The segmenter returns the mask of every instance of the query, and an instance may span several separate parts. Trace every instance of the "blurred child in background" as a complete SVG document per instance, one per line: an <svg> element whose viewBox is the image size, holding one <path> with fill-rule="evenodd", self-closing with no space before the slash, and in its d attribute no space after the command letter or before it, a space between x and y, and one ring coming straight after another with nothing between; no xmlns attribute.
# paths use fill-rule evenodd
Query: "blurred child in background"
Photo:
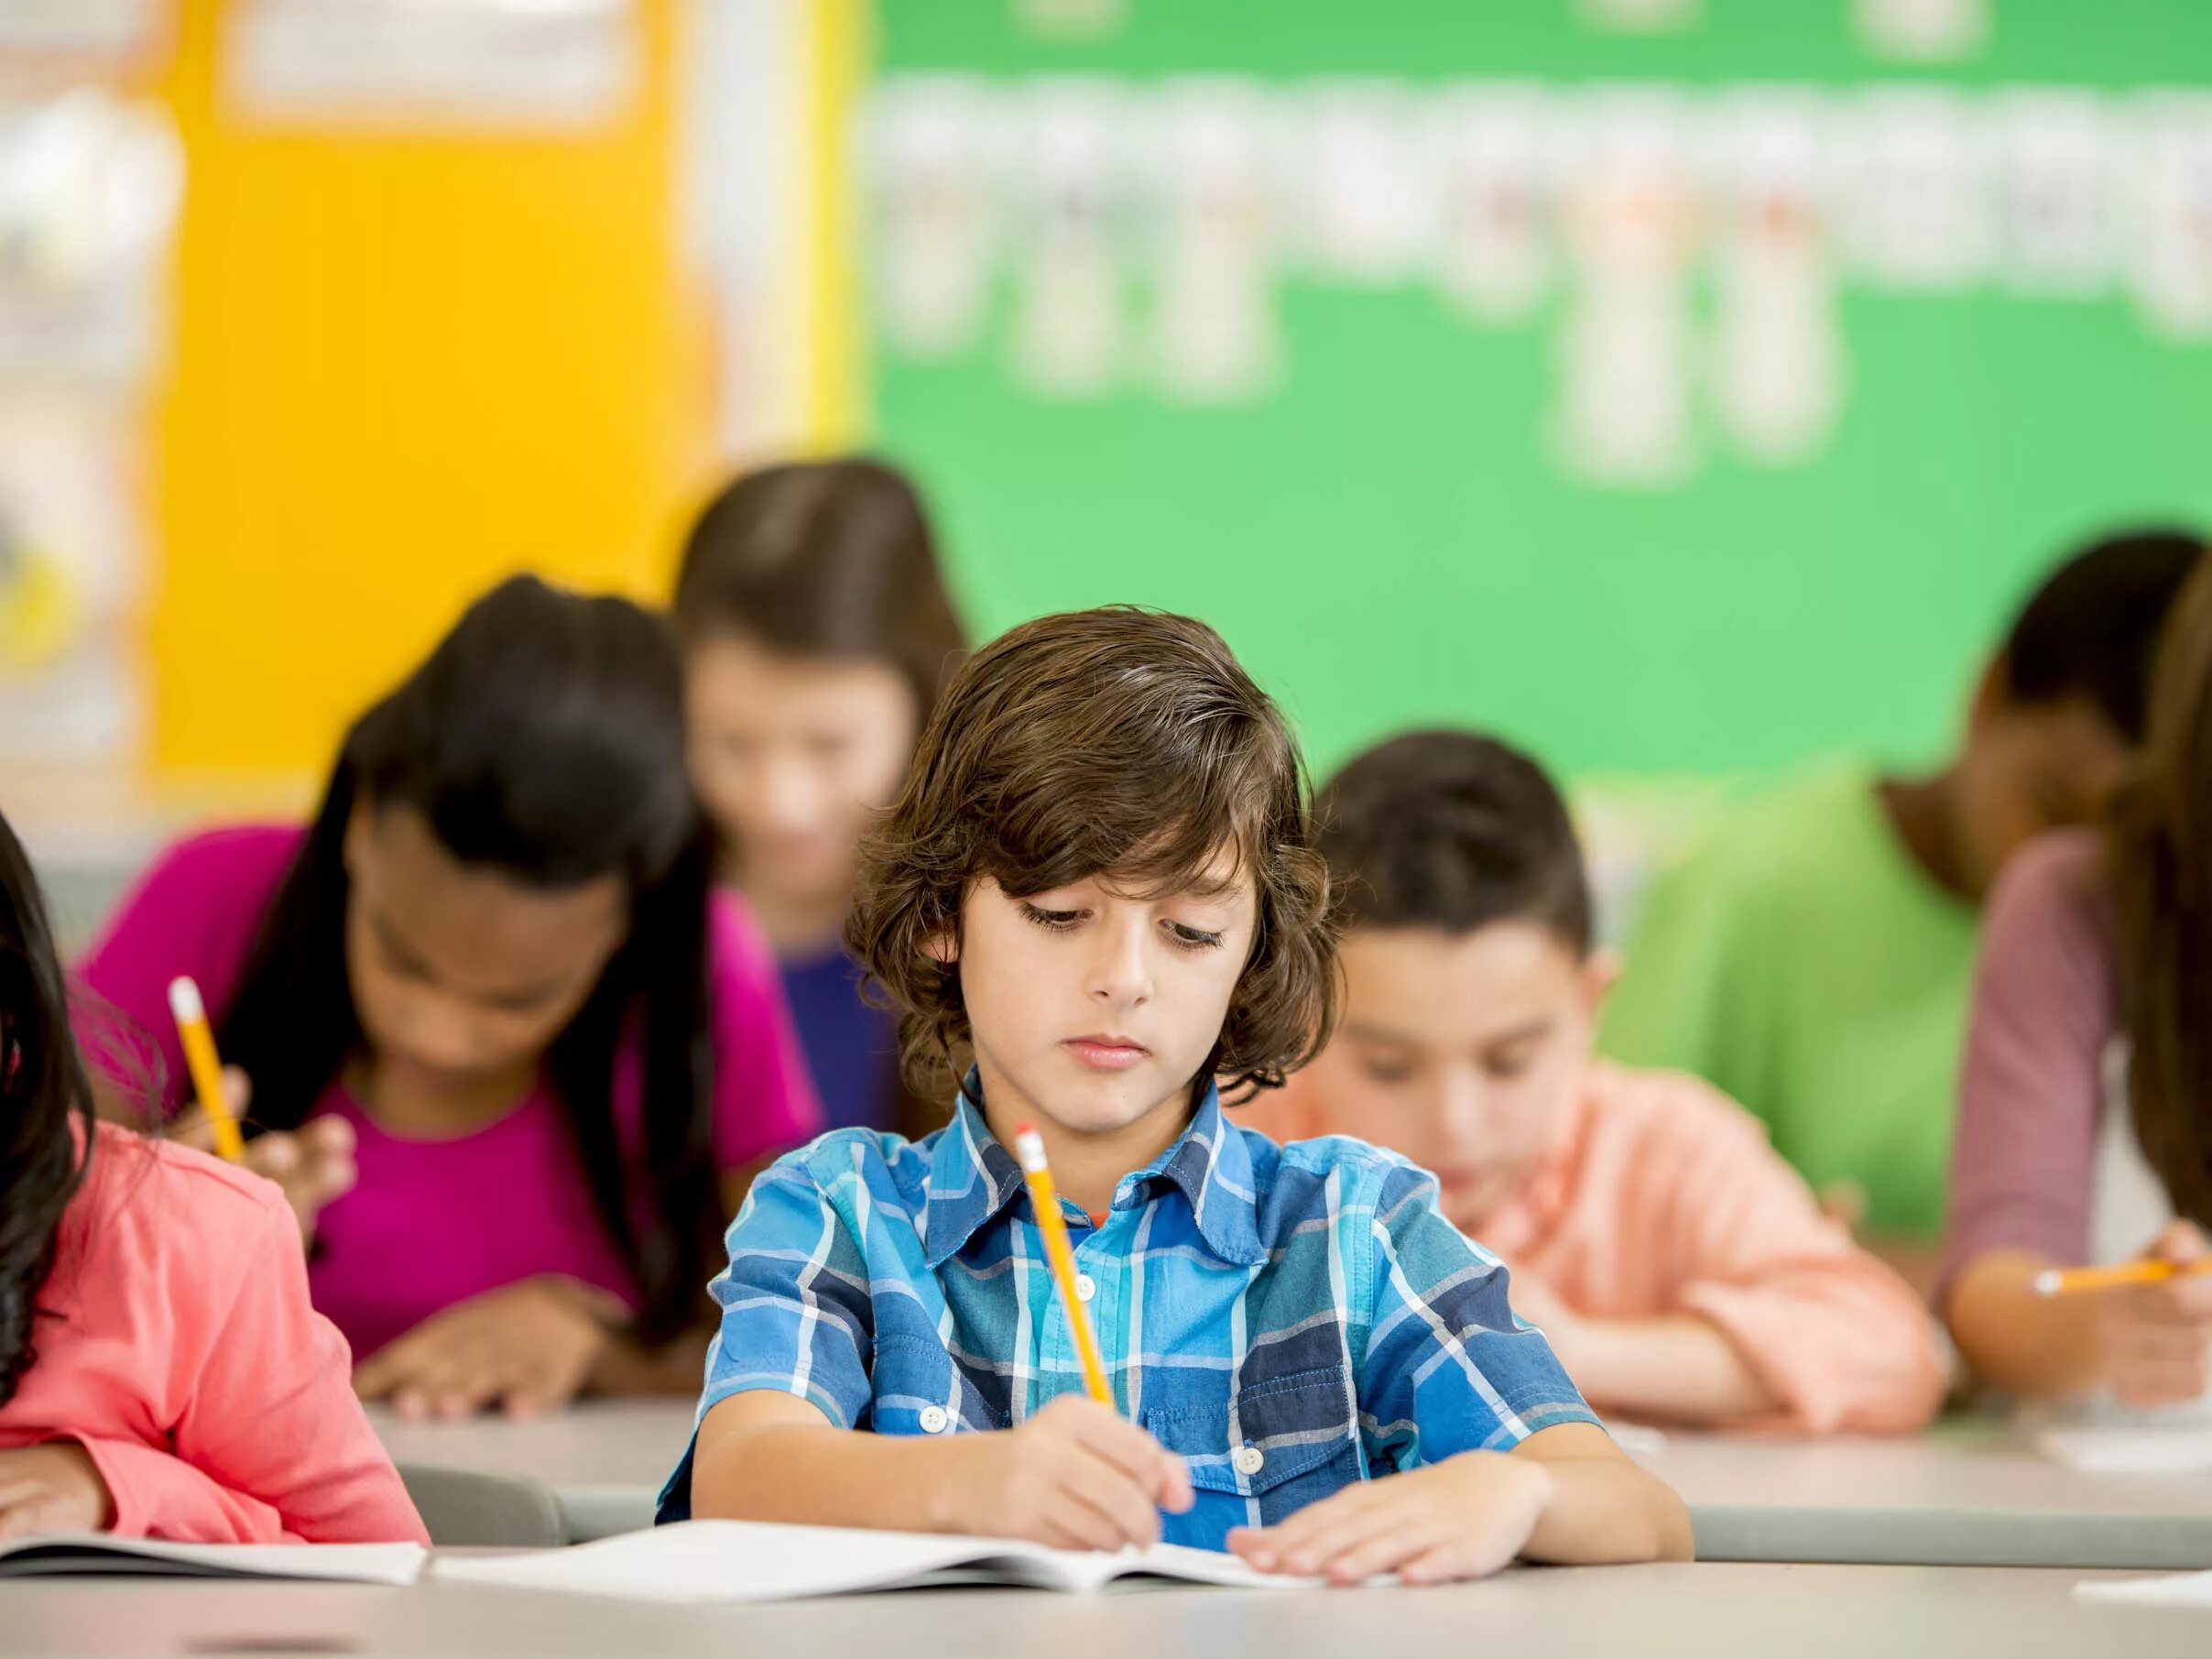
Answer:
<svg viewBox="0 0 2212 1659"><path fill-rule="evenodd" d="M2009 868L1991 900L1967 1042L1943 1305L1961 1353L1984 1380L2019 1397L2103 1395L2131 1410L2197 1405L2212 1388L2212 1274L2057 1296L2036 1293L2045 1271L2120 1260L2142 1250L2174 1264L2203 1266L2212 1210L2212 565L2191 577L2161 647L2143 756L2102 828L2055 835L2035 843Z"/></svg>
<svg viewBox="0 0 2212 1659"><path fill-rule="evenodd" d="M1344 933L1345 1016L1326 1050L1249 1120L1285 1139L1343 1133L1373 1141L1436 1173L1446 1215L1510 1267L1515 1310L1543 1331L1585 1396L1600 1410L1687 1424L1782 1425L1804 1432L1912 1430L1930 1419L1945 1386L1932 1320L1910 1288L1821 1214L1804 1183L1769 1148L1757 1122L1709 1086L1685 1075L1632 1070L1591 1058L1592 1033L1615 970L1607 955L1592 952L1590 897L1580 850L1564 801L1533 761L1487 737L1445 730L1398 737L1352 761L1323 790L1315 807Z"/></svg>
<svg viewBox="0 0 2212 1659"><path fill-rule="evenodd" d="M1966 1007L1983 899L2008 856L2036 834L2093 816L2141 736L2150 655L2162 620L2204 545L2195 531L2148 529L2114 536L2079 551L2049 575L2021 611L1978 682L1958 752L1930 777L1883 776L1858 763L1832 763L1729 814L1683 863L1654 879L1628 946L1625 977L1607 1012L1600 1047L1627 1064L1674 1067L1704 1077L1761 1118L1779 1151L1924 1293L1934 1280Z"/></svg>
<svg viewBox="0 0 2212 1659"><path fill-rule="evenodd" d="M255 1130L248 1162L284 1183L313 1248L308 1272L317 1303L353 1343L361 1392L414 1413L543 1409L582 1392L688 1391L697 1383L708 1250L758 1166L820 1124L768 952L735 897L713 891L711 841L686 772L681 667L662 623L623 599L573 595L518 577L481 598L417 670L350 730L313 823L224 828L184 841L158 860L87 958L83 976L129 1022L94 1035L104 1043L158 1037L174 1111L185 1072L165 999L172 975L197 978Z"/></svg>
<svg viewBox="0 0 2212 1659"><path fill-rule="evenodd" d="M736 480L708 507L689 536L673 604L685 660L693 778L720 835L720 874L739 890L777 950L801 1040L831 1125L922 1132L943 1120L942 1106L923 1107L900 1086L894 1017L859 997L859 971L843 944L858 840L871 814L897 793L921 728L964 651L960 626L945 593L924 510L912 487L893 469L870 460L771 466Z"/></svg>

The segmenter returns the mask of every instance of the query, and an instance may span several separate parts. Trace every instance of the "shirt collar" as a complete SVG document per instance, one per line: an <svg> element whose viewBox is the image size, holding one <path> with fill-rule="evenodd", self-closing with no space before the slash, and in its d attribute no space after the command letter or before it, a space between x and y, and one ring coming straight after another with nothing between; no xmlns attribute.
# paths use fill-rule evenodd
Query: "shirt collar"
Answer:
<svg viewBox="0 0 2212 1659"><path fill-rule="evenodd" d="M980 1109L981 1085L973 1068L962 1086L950 1123L938 1134L931 1162L924 1239L927 1264L933 1272L968 1242L977 1230L1002 1211L1025 1186L1017 1160L992 1136Z"/></svg>
<svg viewBox="0 0 2212 1659"><path fill-rule="evenodd" d="M1161 1183L1180 1192L1191 1208L1197 1229L1213 1252L1232 1265L1255 1266L1269 1254L1259 1237L1252 1163L1241 1133L1224 1115L1215 1087L1209 1084L1197 1111L1180 1138L1149 1165L1117 1183L1112 1207L1117 1211L1137 1207L1153 1197ZM924 1239L927 1264L933 1272L964 1246L983 1226L999 1215L1025 1187L1017 1161L992 1135L980 1109L981 1082L973 1069L964 1082L951 1123L939 1134L932 1157Z"/></svg>

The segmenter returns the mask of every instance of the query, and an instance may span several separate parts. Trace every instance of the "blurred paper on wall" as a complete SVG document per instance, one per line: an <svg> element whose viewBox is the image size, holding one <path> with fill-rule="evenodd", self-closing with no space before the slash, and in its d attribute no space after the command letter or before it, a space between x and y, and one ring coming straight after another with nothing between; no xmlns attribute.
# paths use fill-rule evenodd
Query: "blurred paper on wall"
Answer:
<svg viewBox="0 0 2212 1659"><path fill-rule="evenodd" d="M1128 300L1124 267L1129 215L1125 195L1128 150L1123 131L1124 100L1115 83L1070 79L1038 84L1018 102L1010 125L1015 224L1012 367L1019 381L1046 398L1078 399L1103 395L1114 387L1129 362Z"/></svg>
<svg viewBox="0 0 2212 1659"><path fill-rule="evenodd" d="M0 759L85 764L126 760L138 734L141 699L132 627L141 564L135 522L136 435L103 396L16 390L0 398Z"/></svg>
<svg viewBox="0 0 2212 1659"><path fill-rule="evenodd" d="M1272 104L1249 81L1195 79L1165 87L1153 117L1129 126L1133 172L1143 180L1152 255L1150 371L1164 396L1193 403L1236 402L1259 396L1273 386L1282 371L1284 348L1276 301L1277 198L1272 177Z"/></svg>
<svg viewBox="0 0 2212 1659"><path fill-rule="evenodd" d="M1990 155L1987 129L1958 93L1934 88L1881 87L1850 100L1839 129L1838 217L1846 253L1854 268L1875 285L1902 289L1951 290L1979 281L1989 274L1997 255L1996 215L1989 184Z"/></svg>
<svg viewBox="0 0 2212 1659"><path fill-rule="evenodd" d="M222 45L225 90L239 110L257 119L335 126L383 126L395 123L446 128L585 126L613 118L635 98L640 79L641 22L634 0L238 0L225 11Z"/></svg>
<svg viewBox="0 0 2212 1659"><path fill-rule="evenodd" d="M1306 266L1324 278L1356 286L1387 286L1409 280L1431 268L1439 224L1435 159L1417 99L1391 82L1317 82L1304 90L1298 119L1289 129L1291 172L1306 205L1302 250Z"/></svg>
<svg viewBox="0 0 2212 1659"><path fill-rule="evenodd" d="M1971 58L1984 50L1989 43L1992 26L1990 0L1853 0L1853 17L1858 38L1869 51L1892 60L1913 62L1940 62Z"/></svg>
<svg viewBox="0 0 2212 1659"><path fill-rule="evenodd" d="M1691 419L1691 339L1688 288L1698 214L1681 105L1665 93L1618 92L1591 105L1579 124L1563 216L1569 256L1568 311L1562 328L1555 436L1567 469L1597 484L1629 486L1666 486L1689 474L1696 458Z"/></svg>
<svg viewBox="0 0 2212 1659"><path fill-rule="evenodd" d="M2181 343L2212 338L2212 98L2178 93L2145 99L2138 123L2138 161L2131 170L2132 189L2127 206L2126 254L2129 283L2141 314L2158 334Z"/></svg>
<svg viewBox="0 0 2212 1659"><path fill-rule="evenodd" d="M171 36L173 0L0 0L0 61L12 71L40 70L42 59L80 72L144 60Z"/></svg>
<svg viewBox="0 0 2212 1659"><path fill-rule="evenodd" d="M975 348L983 332L991 301L1001 245L1002 175L1008 160L1004 116L984 83L965 78L913 76L880 91L870 107L861 147L873 207L871 223L876 304L888 341L897 350L920 359L955 356Z"/></svg>
<svg viewBox="0 0 2212 1659"><path fill-rule="evenodd" d="M1441 173L1437 275L1445 294L1472 320L1502 326L1523 320L1542 301L1553 278L1553 195L1558 177L1557 135L1542 93L1533 86L1499 83L1451 90L1440 102L1431 131Z"/></svg>
<svg viewBox="0 0 2212 1659"><path fill-rule="evenodd" d="M181 158L172 130L158 108L88 88L0 105L0 759L92 764L128 759L143 712L132 620L143 584L138 517L145 508L140 431L148 387L165 362L165 278L181 190Z"/></svg>
<svg viewBox="0 0 2212 1659"><path fill-rule="evenodd" d="M1997 154L1995 169L2002 251L1998 268L2004 282L2017 293L2052 299L2086 299L2103 293L2109 286L2114 258L2114 200L2124 170L2110 141L2109 125L2101 102L2087 93L2040 91L2009 93L1998 100L1991 115Z"/></svg>
<svg viewBox="0 0 2212 1659"><path fill-rule="evenodd" d="M1836 418L1846 374L1845 348L1836 311L1836 285L1825 210L1827 129L1822 103L1809 92L1776 92L1743 95L1725 105L1709 135L1716 313L1714 349L1716 408L1736 449L1759 462L1782 464L1802 460L1826 442Z"/></svg>
<svg viewBox="0 0 2212 1659"><path fill-rule="evenodd" d="M1689 27L1705 21L1704 0L1575 0L1576 14L1591 27L1610 32L1638 34L1664 32Z"/></svg>

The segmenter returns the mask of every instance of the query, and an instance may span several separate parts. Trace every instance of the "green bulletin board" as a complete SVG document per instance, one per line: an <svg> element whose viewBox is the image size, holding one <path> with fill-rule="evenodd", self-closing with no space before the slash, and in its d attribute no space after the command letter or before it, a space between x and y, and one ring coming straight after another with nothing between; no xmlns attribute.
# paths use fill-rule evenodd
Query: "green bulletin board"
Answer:
<svg viewBox="0 0 2212 1659"><path fill-rule="evenodd" d="M1263 391L1213 402L1166 398L1138 377L1077 397L1041 393L1008 366L1014 276L995 260L973 334L954 349L913 353L878 326L868 345L876 443L916 469L936 505L964 606L981 634L1046 610L1126 599L1193 612L1214 622L1301 722L1317 771L1374 737L1419 721L1475 721L1520 738L1573 776L1761 772L1836 748L1909 761L1938 752L1963 703L1976 663L2025 583L2067 542L2116 519L2212 517L2212 322L2148 320L2119 252L2107 277L2059 296L2016 291L2001 248L1973 278L1929 289L1837 277L1833 311L1843 362L1833 413L1819 442L1779 465L1716 437L1703 389L1690 425L1694 464L1659 482L1595 481L1561 464L1553 420L1574 285L1563 278L1510 325L1469 321L1431 280L1336 281L1287 259L1270 287L1280 358ZM1986 40L1949 61L1905 61L1868 46L1853 0L1703 0L1673 29L1609 32L1573 0L1245 0L877 1L874 87L956 72L1001 102L1035 94L1049 77L1098 77L1141 106L1188 75L1228 76L1291 107L1318 77L1379 77L1418 99L1466 82L1534 83L1563 110L1618 82L1670 90L1694 112L1747 82L1786 87L1828 110L1880 85L1945 88L1978 113L2017 88L2072 88L2126 123L2153 90L2212 85L2212 27L2188 0L1990 0ZM2185 157L2151 208L2169 261L2212 248L2212 160L2196 174ZM1707 351L1721 264L1703 242L1682 280L1696 352ZM1150 304L1143 228L1115 223L1133 252L1117 302L1138 315ZM2109 164L2117 195L2140 186L2141 144ZM868 256L879 298L890 256L873 213Z"/></svg>

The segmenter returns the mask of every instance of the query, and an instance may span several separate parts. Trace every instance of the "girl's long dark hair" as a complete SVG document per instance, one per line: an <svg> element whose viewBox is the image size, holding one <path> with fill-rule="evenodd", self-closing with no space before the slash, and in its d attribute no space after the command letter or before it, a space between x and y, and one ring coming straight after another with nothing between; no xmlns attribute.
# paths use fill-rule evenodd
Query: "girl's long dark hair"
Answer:
<svg viewBox="0 0 2212 1659"><path fill-rule="evenodd" d="M2107 846L2107 873L2115 904L2126 1021L2131 1042L2130 1086L2133 1119L2141 1147L2178 1215L2212 1227L2212 561L2202 562L2183 589L2164 627L2152 677L2145 742L2132 777L2115 795Z"/></svg>
<svg viewBox="0 0 2212 1659"><path fill-rule="evenodd" d="M641 1293L640 1337L662 1340L697 1322L710 1243L721 1221L708 1109L711 1089L706 932L714 849L686 775L681 668L665 625L626 599L571 595L518 576L481 597L419 669L351 728L308 836L269 908L219 1034L224 1054L252 1077L256 1127L297 1128L364 1041L347 981L344 934L349 887L342 844L354 809L413 808L453 858L553 891L616 873L629 888L630 932L581 1011L550 1046L543 1064L590 1185L595 1212ZM631 1034L643 1045L643 1143L625 1145L612 1107L617 1050Z"/></svg>
<svg viewBox="0 0 2212 1659"><path fill-rule="evenodd" d="M9 1403L36 1358L33 1333L37 1300L53 1266L61 1217L88 1170L93 1146L92 1090L71 1031L66 988L49 925L25 849L4 817L0 817L0 1407Z"/></svg>

